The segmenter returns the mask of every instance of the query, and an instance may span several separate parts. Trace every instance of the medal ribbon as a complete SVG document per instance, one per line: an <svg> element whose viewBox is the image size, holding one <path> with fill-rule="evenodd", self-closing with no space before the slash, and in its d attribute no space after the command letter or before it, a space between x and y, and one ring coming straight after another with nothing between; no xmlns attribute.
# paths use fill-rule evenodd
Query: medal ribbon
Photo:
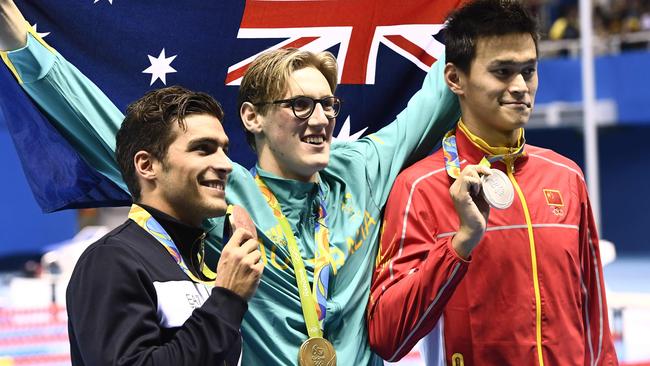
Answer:
<svg viewBox="0 0 650 366"><path fill-rule="evenodd" d="M491 164L497 161L512 161L517 157L524 154L525 139L523 127L520 129L517 147L492 147L482 139L470 132L460 119L457 127L463 131L474 144L486 154L478 164L490 168ZM445 134L442 143L443 153L446 171L450 177L457 179L460 174L460 162L458 154L455 134L457 129L452 129Z"/></svg>
<svg viewBox="0 0 650 366"><path fill-rule="evenodd" d="M309 338L323 337L323 320L325 320L330 267L336 275L336 268L329 265L332 259L329 250L329 232L326 220L327 214L321 191L319 215L315 225L315 241L318 247L317 251L319 255L315 258L313 290L309 290L309 283L304 263L302 258L294 235L288 220L281 210L281 206L276 197L260 177L254 167L251 171L261 192L279 223L285 237L296 277L303 314L306 324Z"/></svg>
<svg viewBox="0 0 650 366"><path fill-rule="evenodd" d="M151 214L141 207L136 204L133 204L129 212L128 217L156 239L168 252L183 271L193 282L200 283L213 287L214 285L214 280L206 281L197 278L189 269L175 244L169 235L159 223L153 218ZM203 270L203 274L209 277L215 273L210 271L206 266ZM203 260L202 258L203 254L201 252L200 255L199 261Z"/></svg>

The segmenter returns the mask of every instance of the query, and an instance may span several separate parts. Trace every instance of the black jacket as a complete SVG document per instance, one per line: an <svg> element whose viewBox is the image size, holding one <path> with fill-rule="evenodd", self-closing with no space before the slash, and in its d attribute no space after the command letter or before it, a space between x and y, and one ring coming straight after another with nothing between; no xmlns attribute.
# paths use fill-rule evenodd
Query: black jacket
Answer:
<svg viewBox="0 0 650 366"><path fill-rule="evenodd" d="M131 220L127 221L87 248L78 261L67 289L67 306L72 365L100 366L105 365L236 365L241 352L240 326L248 305L242 298L227 289L216 287L211 289L199 283L192 282L158 241ZM185 257L192 249L192 242L203 232L199 229L188 227L164 214L147 207L147 209L168 232Z"/></svg>

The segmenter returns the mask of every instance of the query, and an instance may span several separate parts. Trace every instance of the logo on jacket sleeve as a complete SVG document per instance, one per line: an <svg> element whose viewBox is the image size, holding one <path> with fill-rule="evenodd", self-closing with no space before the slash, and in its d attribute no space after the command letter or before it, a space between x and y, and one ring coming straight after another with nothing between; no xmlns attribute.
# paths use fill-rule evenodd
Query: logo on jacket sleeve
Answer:
<svg viewBox="0 0 650 366"><path fill-rule="evenodd" d="M553 212L557 217L563 215L563 210L564 204L562 196L560 190L548 189L543 189L544 194L547 204L552 208Z"/></svg>

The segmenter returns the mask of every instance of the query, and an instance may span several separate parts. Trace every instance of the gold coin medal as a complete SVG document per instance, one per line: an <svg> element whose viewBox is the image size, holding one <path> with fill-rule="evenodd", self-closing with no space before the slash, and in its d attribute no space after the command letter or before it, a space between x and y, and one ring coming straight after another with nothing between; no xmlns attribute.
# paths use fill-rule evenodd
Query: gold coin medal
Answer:
<svg viewBox="0 0 650 366"><path fill-rule="evenodd" d="M332 344L324 338L320 337L313 337L306 340L301 346L299 352L299 366L336 366L336 353Z"/></svg>

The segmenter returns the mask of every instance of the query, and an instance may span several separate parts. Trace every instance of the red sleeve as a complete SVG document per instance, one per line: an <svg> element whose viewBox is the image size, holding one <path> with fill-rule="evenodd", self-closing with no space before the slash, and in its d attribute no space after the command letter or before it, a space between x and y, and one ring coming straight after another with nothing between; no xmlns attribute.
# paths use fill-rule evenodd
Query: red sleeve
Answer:
<svg viewBox="0 0 650 366"><path fill-rule="evenodd" d="M440 187L439 192L423 191L432 189L430 184L410 183L403 174L396 181L389 197L386 207L379 252L373 279L367 317L371 349L388 361L397 361L409 352L418 341L433 329L441 315L444 307L459 282L466 272L469 262L462 260L451 246L452 233L439 233L436 215L455 215L455 212L439 212L444 205L436 204L449 197L447 188Z"/></svg>
<svg viewBox="0 0 650 366"><path fill-rule="evenodd" d="M585 354L584 365L618 365L617 357L609 328L608 311L602 267L600 255L598 235L585 186L583 184L582 215L580 229L580 240L583 283L583 324L585 331Z"/></svg>

